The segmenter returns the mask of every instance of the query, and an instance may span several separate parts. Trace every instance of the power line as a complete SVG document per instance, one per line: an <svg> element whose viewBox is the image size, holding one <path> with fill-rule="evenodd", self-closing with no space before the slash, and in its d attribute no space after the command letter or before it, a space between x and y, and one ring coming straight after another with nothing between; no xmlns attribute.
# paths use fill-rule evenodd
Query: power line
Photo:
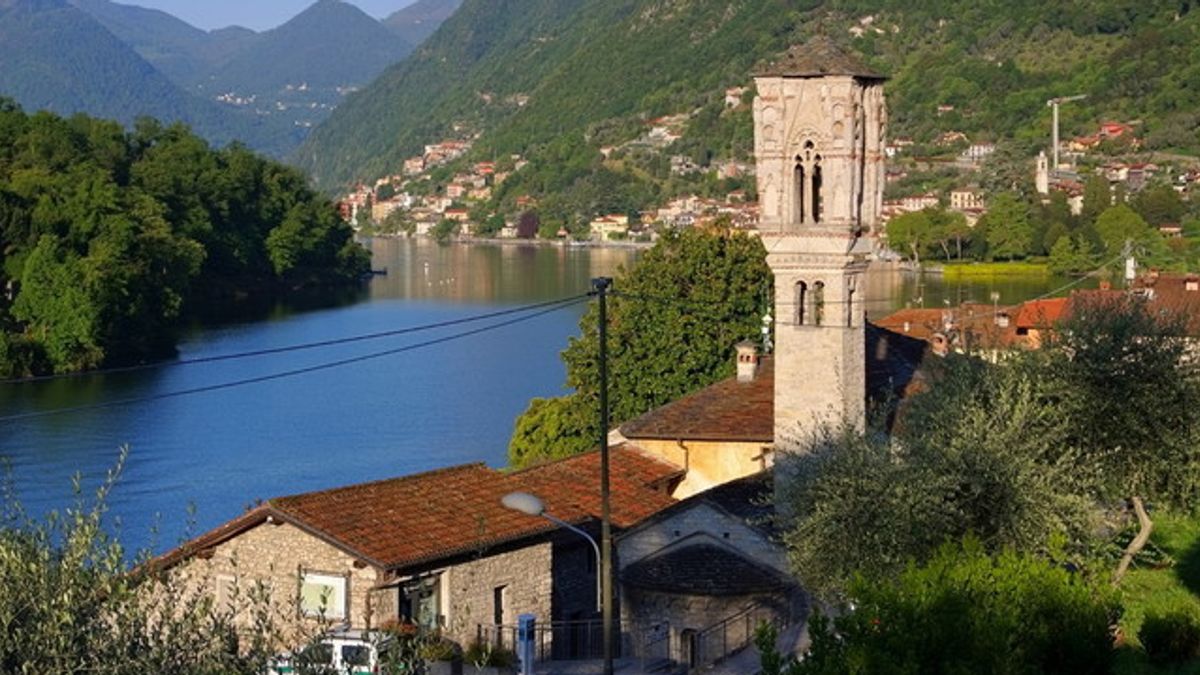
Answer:
<svg viewBox="0 0 1200 675"><path fill-rule="evenodd" d="M587 301L587 295L558 301L552 306L530 314L459 333L401 347L296 369L228 382L146 396L115 400L98 403L0 417L0 424L10 422L151 402L203 393L226 390L248 385L283 379L377 359L414 350L446 343L520 323Z"/></svg>
<svg viewBox="0 0 1200 675"><path fill-rule="evenodd" d="M37 376L22 378L0 379L0 384L23 384L84 377L96 375L106 375L218 362L300 351L373 340L456 326L535 310L585 298L587 293L576 296L456 319L405 328L315 342L227 354L85 371Z"/></svg>

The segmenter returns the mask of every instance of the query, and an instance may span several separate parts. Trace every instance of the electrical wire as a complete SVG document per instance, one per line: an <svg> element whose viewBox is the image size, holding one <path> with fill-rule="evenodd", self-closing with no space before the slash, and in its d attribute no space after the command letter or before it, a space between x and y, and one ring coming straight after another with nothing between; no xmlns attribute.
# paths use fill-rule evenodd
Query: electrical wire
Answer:
<svg viewBox="0 0 1200 675"><path fill-rule="evenodd" d="M33 383L98 375L107 375L226 361L307 350L373 340L456 326L535 310L585 298L590 294L582 294L575 296L488 313L417 326L334 339L236 353L116 367L86 371L6 379L0 379L0 385Z"/></svg>
<svg viewBox="0 0 1200 675"><path fill-rule="evenodd" d="M25 420L146 403L204 393L226 390L244 386L283 379L377 359L406 352L447 343L524 322L587 301L587 295L558 301L555 306L545 308L533 313L459 333L401 347L285 371L227 382L140 397L113 400L104 402L0 417L0 424Z"/></svg>

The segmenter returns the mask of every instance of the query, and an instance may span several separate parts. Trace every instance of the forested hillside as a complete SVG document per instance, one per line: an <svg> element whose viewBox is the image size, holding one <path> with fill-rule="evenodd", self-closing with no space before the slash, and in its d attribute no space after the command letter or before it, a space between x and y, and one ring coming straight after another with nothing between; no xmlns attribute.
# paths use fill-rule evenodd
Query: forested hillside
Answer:
<svg viewBox="0 0 1200 675"><path fill-rule="evenodd" d="M419 45L426 39L461 6L462 0L418 0L410 5L395 12L383 20L384 25L398 35L409 44L415 46Z"/></svg>
<svg viewBox="0 0 1200 675"><path fill-rule="evenodd" d="M355 282L368 266L367 257L331 204L310 191L301 173L259 157L239 145L217 151L181 126L164 127L144 119L129 133L116 123L77 115L67 120L48 113L29 114L0 98L0 286L8 291L0 296L0 377L55 371L72 371L162 357L172 351L180 321L194 302L208 298L227 298L236 293L284 291L304 286Z"/></svg>
<svg viewBox="0 0 1200 675"><path fill-rule="evenodd" d="M577 162L597 163L599 145L630 140L643 131L644 121L665 114L692 113L722 96L724 87L749 84L753 68L819 31L864 54L875 68L893 76L888 85L894 136L911 135L920 143L950 129L997 139L1015 139L1029 150L1047 136L1049 113L1044 101L1057 95L1088 94L1087 99L1063 108L1064 134L1081 133L1103 119L1139 120L1149 147L1193 152L1200 149L1200 53L1200 18L1189 0L1113 0L1046 3L1022 0L1000 5L948 0L914 4L890 0L628 0L506 1L469 0L414 56L388 70L368 89L349 99L302 147L295 159L327 189L394 171L405 156L465 125L485 134L477 146L485 155L527 151L535 161L538 147L548 143ZM730 147L704 146L712 125L692 125L689 135L693 154L728 155ZM748 131L748 114L736 124ZM954 106L939 116L937 106Z"/></svg>

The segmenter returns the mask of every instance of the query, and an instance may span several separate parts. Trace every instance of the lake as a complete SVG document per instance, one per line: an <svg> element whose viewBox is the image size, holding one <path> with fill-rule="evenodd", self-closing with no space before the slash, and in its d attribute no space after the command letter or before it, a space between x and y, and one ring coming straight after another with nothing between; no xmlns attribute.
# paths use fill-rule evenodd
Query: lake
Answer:
<svg viewBox="0 0 1200 675"><path fill-rule="evenodd" d="M171 394L360 358L454 335L518 316L389 338L231 360L0 387L0 417L89 406L117 400L161 397L151 401L0 423L0 454L9 465L12 483L22 503L34 515L72 504L72 476L79 472L86 496L94 492L127 444L130 458L109 503L123 541L131 548L167 549L189 533L204 531L236 515L259 499L407 474L470 461L503 466L514 419L533 397L563 394L564 367L557 356L577 329L585 304L578 304L515 324L440 344L295 376L177 397ZM181 343L179 359L190 360L338 339L448 321L587 293L591 277L612 274L638 257L635 249L480 244L441 246L425 240L373 240L374 266L389 273L372 279L365 290L337 305L314 308L279 305L244 321L192 328ZM891 272L872 275L867 286L868 311L876 316L906 305L942 306L943 300L991 302L991 291L999 291L1002 304L1032 297L1059 286L1062 280L1044 278L944 283L940 278Z"/></svg>

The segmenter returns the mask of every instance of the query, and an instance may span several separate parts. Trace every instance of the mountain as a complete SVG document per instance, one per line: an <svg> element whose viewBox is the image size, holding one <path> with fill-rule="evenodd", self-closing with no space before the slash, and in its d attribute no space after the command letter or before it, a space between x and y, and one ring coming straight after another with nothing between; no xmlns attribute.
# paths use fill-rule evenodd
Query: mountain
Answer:
<svg viewBox="0 0 1200 675"><path fill-rule="evenodd" d="M752 69L820 31L864 55L873 67L893 76L887 85L892 115L891 134L929 143L943 132L961 131L976 139L1014 139L1024 153L1045 142L1049 121L1046 99L1085 92L1088 99L1063 107L1064 133L1085 133L1103 119L1140 120L1149 146L1197 153L1200 146L1200 16L1191 0L1070 0L1055 3L1027 0L996 4L956 0L761 0L469 0L409 59L388 69L371 87L348 99L293 157L328 189L397 171L403 158L465 126L483 134L475 146L478 155L533 151L549 143L620 144L644 132L644 120L664 115L706 113L689 119L686 141L702 161L732 150L698 135L725 124L728 138L744 138L749 129L749 114L727 120L719 102L725 87L750 84ZM939 117L937 106L955 107Z"/></svg>
<svg viewBox="0 0 1200 675"><path fill-rule="evenodd" d="M383 24L411 45L421 45L447 19L461 6L463 0L418 0L412 4L393 13L383 20Z"/></svg>
<svg viewBox="0 0 1200 675"><path fill-rule="evenodd" d="M63 114L82 112L131 124L139 116L150 116L165 122L184 121L211 142L222 144L240 138L261 149L282 152L288 146L287 135L263 121L229 111L186 93L85 12L61 0L0 0L0 96L10 97L29 110L46 109Z"/></svg>
<svg viewBox="0 0 1200 675"><path fill-rule="evenodd" d="M260 34L251 44L208 78L219 87L242 94L267 94L306 84L309 88L326 89L344 88L368 83L388 66L400 60L412 50L411 45L388 30L378 21L351 4L338 0L319 0L304 11L279 27Z"/></svg>
<svg viewBox="0 0 1200 675"><path fill-rule="evenodd" d="M187 87L224 62L252 39L255 33L246 29L231 29L210 33L195 27L163 11L116 3L109 0L70 0L71 4L86 12L155 67L181 86Z"/></svg>
<svg viewBox="0 0 1200 675"><path fill-rule="evenodd" d="M759 56L785 49L798 17L788 0L666 2L659 0L467 0L413 56L385 72L371 87L350 98L306 142L293 158L327 188L390 171L424 144L452 134L455 124L467 124L485 131L485 143L502 151L519 151L571 131L581 135L591 122L643 113L661 115L691 106L699 93L744 81Z"/></svg>

